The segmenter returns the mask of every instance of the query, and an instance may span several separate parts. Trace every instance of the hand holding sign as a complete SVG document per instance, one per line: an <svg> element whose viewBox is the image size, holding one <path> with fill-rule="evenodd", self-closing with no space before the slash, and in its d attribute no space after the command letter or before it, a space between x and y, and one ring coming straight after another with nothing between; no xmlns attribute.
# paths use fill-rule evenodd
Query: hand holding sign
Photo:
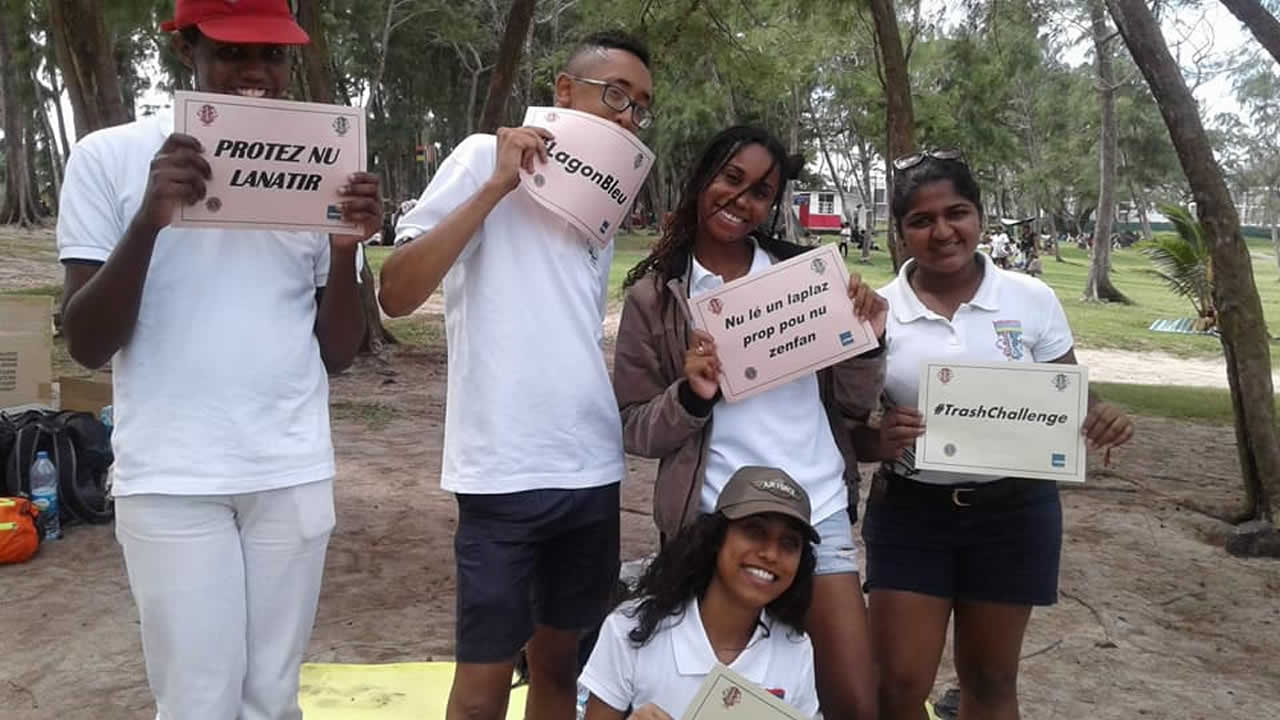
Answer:
<svg viewBox="0 0 1280 720"><path fill-rule="evenodd" d="M535 127L521 127L519 128L499 128L496 133L497 141L497 158L491 180L506 193L519 187L521 168L527 173L535 172L534 158L545 164L548 160L547 142L554 140L554 136L547 130Z"/></svg>
<svg viewBox="0 0 1280 720"><path fill-rule="evenodd" d="M686 352L684 370L686 379L694 393L705 400L711 400L719 391L719 374L723 371L716 351L714 339L704 331L694 329L693 334L693 346Z"/></svg>
<svg viewBox="0 0 1280 720"><path fill-rule="evenodd" d="M918 409L894 406L886 409L880 420L880 459L902 459L905 449L914 446L916 440L925 433L925 419Z"/></svg>
<svg viewBox="0 0 1280 720"><path fill-rule="evenodd" d="M850 275L848 290L849 298L853 301L854 313L859 320L869 322L876 338L882 337L885 331L888 307L888 302L869 286L862 283L860 275L855 273Z"/></svg>
<svg viewBox="0 0 1280 720"><path fill-rule="evenodd" d="M347 183L339 188L340 206L343 221L357 225L361 231L355 234L332 234L334 245L340 248L353 248L380 230L382 215L382 201L380 193L380 179L377 175L366 172L359 172L349 175Z"/></svg>
<svg viewBox="0 0 1280 720"><path fill-rule="evenodd" d="M212 176L209 164L202 154L203 149L199 141L189 135L174 133L168 137L151 162L148 182L137 217L140 222L157 231L169 225L182 205L193 205L204 198L206 191L206 181Z"/></svg>

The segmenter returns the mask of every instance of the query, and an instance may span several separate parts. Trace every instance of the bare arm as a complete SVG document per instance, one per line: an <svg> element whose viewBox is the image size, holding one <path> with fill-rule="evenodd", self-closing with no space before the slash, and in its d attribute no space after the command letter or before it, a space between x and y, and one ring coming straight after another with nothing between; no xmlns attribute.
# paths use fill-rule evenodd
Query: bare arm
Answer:
<svg viewBox="0 0 1280 720"><path fill-rule="evenodd" d="M533 172L535 156L545 163L547 156L545 141L553 136L541 128L499 128L497 135L497 157L492 175L475 193L430 230L395 250L383 265L380 275L379 301L387 314L396 317L407 315L423 304L441 282L490 213L502 199L519 185L519 169Z"/></svg>
<svg viewBox="0 0 1280 720"><path fill-rule="evenodd" d="M407 315L423 304L439 285L494 207L510 191L490 181L431 230L394 250L384 263L380 273L379 301L387 314L396 317Z"/></svg>
<svg viewBox="0 0 1280 720"><path fill-rule="evenodd" d="M172 134L165 142L152 161L148 183L140 208L106 262L102 264L67 263L64 270L65 282L62 317L69 352L76 361L92 369L100 368L129 340L136 324L146 277L158 233L166 226L179 205L196 203L205 195L205 180L211 175L198 141L188 135Z"/></svg>
<svg viewBox="0 0 1280 720"><path fill-rule="evenodd" d="M356 278L356 257L361 243L379 229L382 210L379 176L366 172L357 172L349 176L347 184L340 189L341 204L344 220L358 224L359 232L351 235L334 235L330 237L330 268L327 287L317 293L318 306L315 330L324 363L329 372L339 372L350 366L365 335L366 324Z"/></svg>

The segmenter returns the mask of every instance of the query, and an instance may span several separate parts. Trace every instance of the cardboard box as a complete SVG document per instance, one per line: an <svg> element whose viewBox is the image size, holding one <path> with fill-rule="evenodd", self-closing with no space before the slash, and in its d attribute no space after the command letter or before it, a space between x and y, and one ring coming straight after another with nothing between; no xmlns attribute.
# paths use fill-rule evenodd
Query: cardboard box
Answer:
<svg viewBox="0 0 1280 720"><path fill-rule="evenodd" d="M52 402L51 367L52 341L52 297L0 296L0 409L13 411L30 407L49 408Z"/></svg>
<svg viewBox="0 0 1280 720"><path fill-rule="evenodd" d="M112 404L112 384L110 379L103 380L79 378L59 377L60 409L87 412L97 415L102 408Z"/></svg>

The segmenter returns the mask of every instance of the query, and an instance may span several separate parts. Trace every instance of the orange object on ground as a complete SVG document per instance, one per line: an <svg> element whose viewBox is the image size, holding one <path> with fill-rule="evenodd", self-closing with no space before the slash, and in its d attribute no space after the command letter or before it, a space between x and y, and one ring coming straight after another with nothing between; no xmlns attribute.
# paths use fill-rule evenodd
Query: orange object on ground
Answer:
<svg viewBox="0 0 1280 720"><path fill-rule="evenodd" d="M37 527L38 510L27 499L0 497L0 564L22 563L34 556L39 546L39 533Z"/></svg>

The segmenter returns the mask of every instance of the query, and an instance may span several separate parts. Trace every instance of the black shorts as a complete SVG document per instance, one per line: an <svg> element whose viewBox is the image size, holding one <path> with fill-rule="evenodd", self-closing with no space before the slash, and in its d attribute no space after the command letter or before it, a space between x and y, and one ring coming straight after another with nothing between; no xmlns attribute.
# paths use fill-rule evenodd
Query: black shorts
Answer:
<svg viewBox="0 0 1280 720"><path fill-rule="evenodd" d="M1028 605L1051 605L1057 602L1062 536L1062 511L1055 482L1009 478L979 485L949 486L929 485L881 472L875 476L867 503L862 534L868 548L866 586L870 589L900 590L965 601Z"/></svg>
<svg viewBox="0 0 1280 720"><path fill-rule="evenodd" d="M458 662L487 663L512 660L532 635L536 624L564 630L588 630L599 624L607 613L610 596L619 571L619 484L576 490L553 489L489 495L457 494L459 514L455 545L457 571L456 652Z"/></svg>

